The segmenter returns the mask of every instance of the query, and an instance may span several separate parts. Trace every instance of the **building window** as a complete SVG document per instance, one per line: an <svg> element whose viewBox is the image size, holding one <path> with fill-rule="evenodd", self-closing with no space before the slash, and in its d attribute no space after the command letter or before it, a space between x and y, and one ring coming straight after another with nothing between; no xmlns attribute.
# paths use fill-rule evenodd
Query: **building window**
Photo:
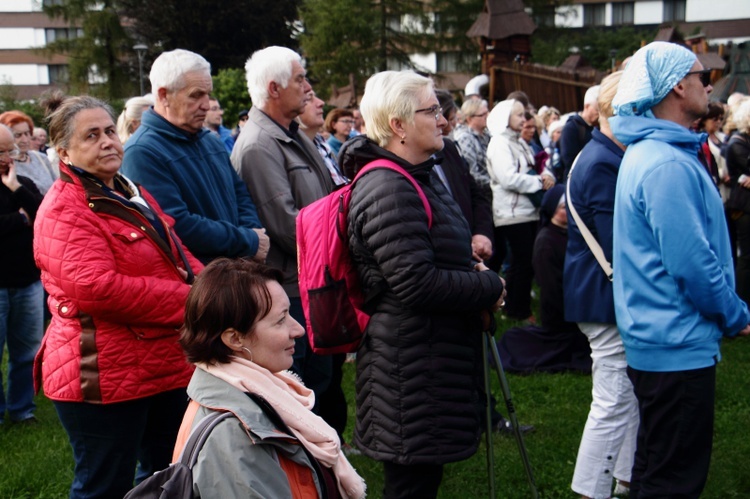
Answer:
<svg viewBox="0 0 750 499"><path fill-rule="evenodd" d="M630 25L634 24L634 2L617 2L612 4L612 25Z"/></svg>
<svg viewBox="0 0 750 499"><path fill-rule="evenodd" d="M458 21L457 16L453 15L442 14L437 11L434 15L434 27L435 33L448 34L455 34Z"/></svg>
<svg viewBox="0 0 750 499"><path fill-rule="evenodd" d="M556 13L554 5L544 6L534 7L533 12L533 20L537 26L554 27L555 25L555 15Z"/></svg>
<svg viewBox="0 0 750 499"><path fill-rule="evenodd" d="M663 22L680 21L685 21L686 7L686 0L663 0Z"/></svg>
<svg viewBox="0 0 750 499"><path fill-rule="evenodd" d="M46 28L45 31L46 43L51 43L57 40L65 40L78 38L83 36L83 28Z"/></svg>
<svg viewBox="0 0 750 499"><path fill-rule="evenodd" d="M461 53L453 51L454 52L440 52L436 53L436 68L437 72L456 72L460 71L459 67L461 66L462 60Z"/></svg>
<svg viewBox="0 0 750 499"><path fill-rule="evenodd" d="M49 84L64 84L68 83L69 79L68 65L49 65L48 70Z"/></svg>
<svg viewBox="0 0 750 499"><path fill-rule="evenodd" d="M605 26L605 4L584 4L584 26L588 27L593 26Z"/></svg>
<svg viewBox="0 0 750 499"><path fill-rule="evenodd" d="M388 29L393 32L401 32L402 30L401 15L387 15L387 21Z"/></svg>

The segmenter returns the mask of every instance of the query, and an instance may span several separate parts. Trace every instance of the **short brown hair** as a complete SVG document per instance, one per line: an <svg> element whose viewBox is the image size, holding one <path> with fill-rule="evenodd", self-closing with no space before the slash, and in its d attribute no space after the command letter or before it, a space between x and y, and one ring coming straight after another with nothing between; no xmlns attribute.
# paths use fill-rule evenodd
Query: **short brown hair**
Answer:
<svg viewBox="0 0 750 499"><path fill-rule="evenodd" d="M337 121L344 117L354 117L352 110L341 108L335 108L328 113L325 120L324 127L327 132L332 134L335 133L333 126Z"/></svg>
<svg viewBox="0 0 750 499"><path fill-rule="evenodd" d="M256 324L270 312L272 305L272 300L266 284L270 281L282 282L282 275L280 271L252 261L241 259L219 258L210 263L197 277L188 296L185 309L185 320L179 341L190 362L219 363L228 363L233 352L222 341L221 336L224 331L231 328L239 332L242 337L251 334Z"/></svg>

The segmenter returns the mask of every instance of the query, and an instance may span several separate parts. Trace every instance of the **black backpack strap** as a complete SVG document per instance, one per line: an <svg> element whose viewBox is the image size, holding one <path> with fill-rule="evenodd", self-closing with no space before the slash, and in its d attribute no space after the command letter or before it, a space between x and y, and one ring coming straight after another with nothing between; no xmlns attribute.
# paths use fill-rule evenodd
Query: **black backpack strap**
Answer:
<svg viewBox="0 0 750 499"><path fill-rule="evenodd" d="M193 428L180 456L179 462L184 465L192 469L197 461L198 455L205 442L213 429L217 425L222 421L230 417L234 417L234 414L230 412L213 412L202 419L195 428Z"/></svg>

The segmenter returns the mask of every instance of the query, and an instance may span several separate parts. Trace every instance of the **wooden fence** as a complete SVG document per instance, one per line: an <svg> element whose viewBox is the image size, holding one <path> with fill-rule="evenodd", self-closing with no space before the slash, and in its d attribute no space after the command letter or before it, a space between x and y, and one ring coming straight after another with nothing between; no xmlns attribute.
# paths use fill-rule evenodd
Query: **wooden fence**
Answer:
<svg viewBox="0 0 750 499"><path fill-rule="evenodd" d="M490 71L490 92L492 102L502 101L509 93L516 90L523 90L529 97L531 102L538 108L544 105L556 107L563 113L579 111L583 108L583 100L586 90L591 86L598 84L606 74L592 68L572 69L561 67L553 67L536 64L522 64L514 63L510 65L501 65L493 66Z"/></svg>

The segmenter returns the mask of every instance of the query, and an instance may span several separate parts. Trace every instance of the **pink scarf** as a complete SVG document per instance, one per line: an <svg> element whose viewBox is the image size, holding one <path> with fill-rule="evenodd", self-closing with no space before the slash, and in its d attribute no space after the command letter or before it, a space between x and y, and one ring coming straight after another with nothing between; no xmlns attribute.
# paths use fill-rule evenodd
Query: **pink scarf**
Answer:
<svg viewBox="0 0 750 499"><path fill-rule="evenodd" d="M366 496L366 486L364 481L356 472L340 449L340 442L336 431L321 418L311 412L314 402L314 393L303 384L295 374L288 371L274 373L244 358L233 356L230 362L214 365L196 363L197 367L243 391L257 394L268 402L278 413L284 422L302 444L320 463L332 469L342 496L351 499L359 499Z"/></svg>

